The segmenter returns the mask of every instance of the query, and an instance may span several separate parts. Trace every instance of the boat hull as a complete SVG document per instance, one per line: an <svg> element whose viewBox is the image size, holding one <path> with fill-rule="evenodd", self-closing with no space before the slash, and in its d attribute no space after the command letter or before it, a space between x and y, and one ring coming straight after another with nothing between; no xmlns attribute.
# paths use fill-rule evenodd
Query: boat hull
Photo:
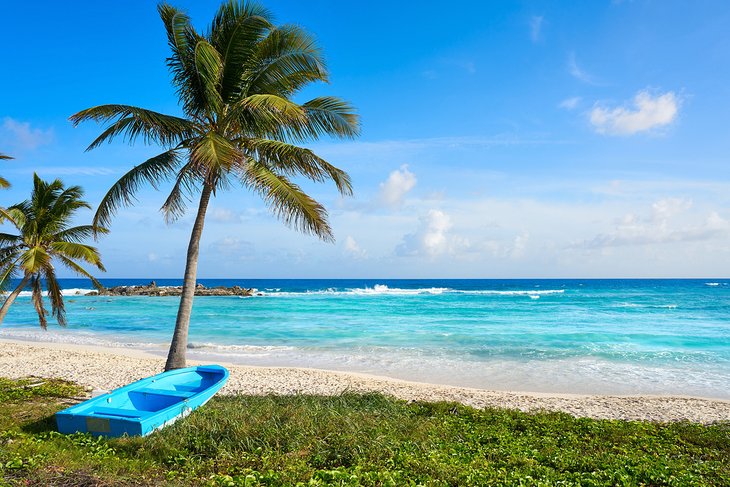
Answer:
<svg viewBox="0 0 730 487"><path fill-rule="evenodd" d="M206 403L225 383L229 374L226 368L216 365L207 365L174 370L143 379L103 395L58 412L56 416L58 431L67 434L79 432L108 437L131 436L145 436L174 422L189 415L192 411Z"/></svg>

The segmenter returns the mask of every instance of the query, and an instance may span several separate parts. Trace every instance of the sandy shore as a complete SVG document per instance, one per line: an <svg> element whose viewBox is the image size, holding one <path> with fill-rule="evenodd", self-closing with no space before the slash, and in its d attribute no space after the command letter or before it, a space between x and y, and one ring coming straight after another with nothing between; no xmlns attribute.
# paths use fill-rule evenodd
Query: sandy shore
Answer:
<svg viewBox="0 0 730 487"><path fill-rule="evenodd" d="M704 423L730 420L730 401L670 396L606 396L492 391L412 382L360 374L298 368L268 367L257 367L223 364L229 368L231 375L223 394L293 394L300 393L332 395L347 391L378 391L404 400L453 401L480 408L495 407L518 409L525 411L545 410L566 412L579 417L660 421L676 421L685 420ZM162 371L164 364L163 358L144 352L126 349L92 347L66 344L31 343L0 339L0 376L11 378L31 376L64 378L96 389L109 390Z"/></svg>

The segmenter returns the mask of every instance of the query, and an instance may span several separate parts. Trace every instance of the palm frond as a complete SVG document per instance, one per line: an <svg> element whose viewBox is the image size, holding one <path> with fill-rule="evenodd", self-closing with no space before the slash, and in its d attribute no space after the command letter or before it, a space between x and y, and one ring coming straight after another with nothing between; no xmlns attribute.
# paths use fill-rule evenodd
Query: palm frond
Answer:
<svg viewBox="0 0 730 487"><path fill-rule="evenodd" d="M179 171L178 176L168 197L162 206L161 209L167 224L173 223L185 213L187 207L186 200L189 200L196 188L194 183L204 179L204 175L198 174L193 170L194 162L189 162Z"/></svg>
<svg viewBox="0 0 730 487"><path fill-rule="evenodd" d="M210 115L220 113L223 103L219 90L223 68L223 62L220 55L212 45L204 40L199 40L195 46L195 66L200 86L205 96L205 104L206 110L210 119L215 119Z"/></svg>
<svg viewBox="0 0 730 487"><path fill-rule="evenodd" d="M31 280L31 299L38 315L41 328L45 330L47 329L47 312L44 306L42 292L42 288L40 276L36 275Z"/></svg>
<svg viewBox="0 0 730 487"><path fill-rule="evenodd" d="M0 177L0 189L6 189L10 187L12 187L11 186L10 182L6 179L2 177Z"/></svg>
<svg viewBox="0 0 730 487"><path fill-rule="evenodd" d="M8 208L4 208L0 207L0 223L4 223L5 220L9 220L16 228L21 228L24 220L24 216L21 211L12 207ZM18 218L22 221L19 223Z"/></svg>
<svg viewBox="0 0 730 487"><path fill-rule="evenodd" d="M278 94L282 96L288 96L294 94L307 84L316 81L328 82L327 70L322 53L314 38L300 27L293 25L284 25L271 30L266 38L259 42L256 50L247 65L248 72L245 77L247 81L243 87L242 93L246 95L264 93Z"/></svg>
<svg viewBox="0 0 730 487"><path fill-rule="evenodd" d="M110 142L119 135L123 136L125 142L132 143L141 136L146 144L156 143L165 147L172 147L193 136L196 130L195 124L187 119L159 113L154 111L132 106L111 104L93 107L80 111L69 118L75 127L82 122L90 120L101 123L111 123L100 136L95 139L86 150L91 150L106 142Z"/></svg>
<svg viewBox="0 0 730 487"><path fill-rule="evenodd" d="M180 162L180 158L177 149L171 149L148 160L129 171L116 182L103 198L92 221L95 226L108 227L112 217L119 207L129 206L135 199L135 195L143 183L148 183L157 189L159 184L173 177Z"/></svg>
<svg viewBox="0 0 730 487"><path fill-rule="evenodd" d="M17 273L20 254L20 249L17 247L7 247L0 250L0 290L4 290L7 289L10 279Z"/></svg>
<svg viewBox="0 0 730 487"><path fill-rule="evenodd" d="M332 165L309 149L303 148L284 142L266 139L248 139L243 142L247 150L246 154L260 163L272 168L281 174L290 175L302 175L314 181L321 182L331 178L342 195L352 195L352 185L348 174Z"/></svg>
<svg viewBox="0 0 730 487"><path fill-rule="evenodd" d="M205 175L209 182L214 183L216 179L229 170L242 156L236 147L226 138L214 132L210 132L205 136L199 139L195 145L191 148L190 155L193 170Z"/></svg>
<svg viewBox="0 0 730 487"><path fill-rule="evenodd" d="M301 232L315 235L326 241L334 241L334 237L327 220L327 211L323 206L303 192L297 185L288 180L285 176L277 174L262 164L252 161L241 174L242 183L252 190L260 194L274 214L287 225L292 227Z"/></svg>
<svg viewBox="0 0 730 487"><path fill-rule="evenodd" d="M63 230L53 235L53 239L57 241L64 241L79 242L91 238L95 238L100 234L107 234L110 232L107 228L91 225L82 225Z"/></svg>
<svg viewBox="0 0 730 487"><path fill-rule="evenodd" d="M308 120L307 131L309 136L315 138L322 134L343 138L354 138L360 134L360 122L359 117L355 112L354 107L349 103L337 97L318 97L307 102L302 105Z"/></svg>
<svg viewBox="0 0 730 487"><path fill-rule="evenodd" d="M36 273L44 267L51 266L52 264L52 259L49 253L41 247L36 246L28 249L20 256L20 266L28 273Z"/></svg>
<svg viewBox="0 0 730 487"><path fill-rule="evenodd" d="M230 103L236 100L241 93L241 87L244 82L244 76L246 64L251 58L257 47L258 42L263 39L268 31L273 28L271 13L259 4L252 2L242 2L230 0L221 5L211 25L210 32L210 42L221 55L223 63L223 72L220 92L224 103Z"/></svg>
<svg viewBox="0 0 730 487"><path fill-rule="evenodd" d="M13 246L18 244L18 243L22 242L22 237L15 235L0 232L0 247L4 247L9 245Z"/></svg>
<svg viewBox="0 0 730 487"><path fill-rule="evenodd" d="M61 255L71 259L82 260L94 265L101 270L105 272L98 249L92 246L74 242L69 242L57 241L50 243L49 246L54 255Z"/></svg>
<svg viewBox="0 0 730 487"><path fill-rule="evenodd" d="M280 140L285 138L288 132L297 131L304 127L307 122L305 111L301 106L286 98L270 94L257 94L244 98L231 107L221 125L225 127L232 127L235 134L242 134L246 136L272 137Z"/></svg>
<svg viewBox="0 0 730 487"><path fill-rule="evenodd" d="M173 76L173 84L183 106L185 113L195 118L205 109L205 103L206 99L204 91L200 85L195 66L195 45L203 38L196 33L187 14L176 8L162 2L158 7L158 11L166 29L168 38L168 44L173 54L167 60L168 67Z"/></svg>
<svg viewBox="0 0 730 487"><path fill-rule="evenodd" d="M68 268L78 274L87 278L91 281L95 288L99 289L104 286L92 275L82 267L63 255L59 255L58 257L61 262Z"/></svg>
<svg viewBox="0 0 730 487"><path fill-rule="evenodd" d="M56 277L54 269L52 267L43 269L47 291L48 298L51 303L51 311L53 318L54 316L60 326L65 327L67 323L66 318L65 307L63 299L62 291Z"/></svg>
<svg viewBox="0 0 730 487"><path fill-rule="evenodd" d="M12 160L13 158L13 157L0 153L0 160Z"/></svg>

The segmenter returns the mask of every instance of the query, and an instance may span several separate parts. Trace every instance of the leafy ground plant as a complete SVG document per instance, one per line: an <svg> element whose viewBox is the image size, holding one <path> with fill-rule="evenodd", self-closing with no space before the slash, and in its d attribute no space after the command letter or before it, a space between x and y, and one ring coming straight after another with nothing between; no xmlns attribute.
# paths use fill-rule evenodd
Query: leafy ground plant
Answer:
<svg viewBox="0 0 730 487"><path fill-rule="evenodd" d="M479 410L452 403L407 403L376 394L345 394L334 397L308 396L237 396L216 398L182 422L145 438L100 439L85 435L61 435L53 431L52 412L63 407L57 394L18 391L19 381L0 381L0 479L11 485L201 485L224 486L251 485L422 485L445 486L480 485L714 485L730 485L730 424L704 425L688 423L659 423L577 419L564 413L527 413L497 409ZM53 391L65 390L66 397L80 393L71 384L54 381Z"/></svg>

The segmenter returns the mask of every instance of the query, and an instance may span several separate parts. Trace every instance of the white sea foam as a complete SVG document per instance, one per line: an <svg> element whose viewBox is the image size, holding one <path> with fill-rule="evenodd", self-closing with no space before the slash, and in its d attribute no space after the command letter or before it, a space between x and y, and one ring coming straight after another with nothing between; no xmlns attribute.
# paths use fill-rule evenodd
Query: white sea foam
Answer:
<svg viewBox="0 0 730 487"><path fill-rule="evenodd" d="M260 294L267 296L290 296L313 295L330 295L345 296L349 295L360 296L391 295L401 296L412 295L440 295L444 294L479 295L508 296L528 296L533 299L539 299L540 296L547 295L563 294L566 290L562 289L536 290L464 290L441 287L417 288L410 289L406 288L392 288L387 285L381 284L376 284L372 287L356 288L343 290L332 288L322 290L298 292L274 292L268 291Z"/></svg>
<svg viewBox="0 0 730 487"><path fill-rule="evenodd" d="M53 332L45 331L39 328L25 329L10 328L0 329L0 338L12 339L35 342L58 343L65 343L79 345L122 348L128 348L155 351L167 349L168 345L164 343L145 342L141 341L137 342L123 341L117 339L121 337L116 336L107 338L103 335L95 333L76 330L54 329Z"/></svg>
<svg viewBox="0 0 730 487"><path fill-rule="evenodd" d="M558 289L556 290L503 290L485 290L463 291L454 291L463 294L488 295L507 296L531 296L529 297L548 295L562 294L566 291L563 289Z"/></svg>
<svg viewBox="0 0 730 487"><path fill-rule="evenodd" d="M86 295L96 290L95 289L75 288L68 289L62 289L62 296L81 296ZM21 297L30 297L33 293L30 291L21 291L19 295ZM42 294L44 297L48 295L47 291L44 291Z"/></svg>
<svg viewBox="0 0 730 487"><path fill-rule="evenodd" d="M192 342L187 345L188 349L192 350L218 352L237 353L235 352L252 353L287 352L297 350L297 347L285 346L267 346L245 345L225 345L207 342L199 343Z"/></svg>

